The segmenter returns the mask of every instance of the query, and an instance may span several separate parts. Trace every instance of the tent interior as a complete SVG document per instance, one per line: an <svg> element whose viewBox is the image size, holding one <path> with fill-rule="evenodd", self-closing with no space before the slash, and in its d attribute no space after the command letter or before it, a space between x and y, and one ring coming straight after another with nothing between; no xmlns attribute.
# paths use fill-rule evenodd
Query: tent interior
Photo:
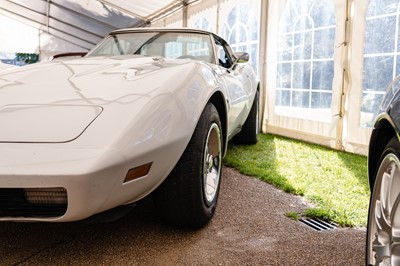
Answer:
<svg viewBox="0 0 400 266"><path fill-rule="evenodd" d="M53 54L68 52L84 52L89 50L112 30L130 27L188 27L205 29L216 33L228 41L235 51L247 51L250 55L250 61L260 79L261 107L260 123L262 132L281 135L327 146L332 148L354 153L367 154L369 138L372 130L374 116L387 87L400 71L397 61L400 51L399 33L400 1L396 0L207 0L149 0L145 1L133 0L1 0L0 5L0 56L9 53L37 53L41 61L49 60Z"/></svg>

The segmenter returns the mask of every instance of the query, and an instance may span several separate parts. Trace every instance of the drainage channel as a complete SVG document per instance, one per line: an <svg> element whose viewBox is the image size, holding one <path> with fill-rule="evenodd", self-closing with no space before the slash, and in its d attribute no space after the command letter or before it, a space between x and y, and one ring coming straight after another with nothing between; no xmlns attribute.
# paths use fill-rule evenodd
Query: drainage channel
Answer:
<svg viewBox="0 0 400 266"><path fill-rule="evenodd" d="M314 230L319 231L333 230L337 228L334 224L326 222L321 220L308 218L306 219L300 219L299 222L300 222Z"/></svg>

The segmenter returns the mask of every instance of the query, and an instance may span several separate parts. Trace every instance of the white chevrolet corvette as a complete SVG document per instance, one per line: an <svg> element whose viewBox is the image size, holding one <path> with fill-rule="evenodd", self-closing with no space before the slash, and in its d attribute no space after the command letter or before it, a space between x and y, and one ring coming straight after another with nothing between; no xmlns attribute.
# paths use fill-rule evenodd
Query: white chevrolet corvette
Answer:
<svg viewBox="0 0 400 266"><path fill-rule="evenodd" d="M0 62L0 71L6 70L14 68L16 68L16 66L8 64L6 64L1 61Z"/></svg>
<svg viewBox="0 0 400 266"><path fill-rule="evenodd" d="M206 224L214 214L219 192L222 160L229 140L233 139L240 143L251 144L257 142L258 120L258 84L254 72L248 63L248 53L234 53L226 42L215 34L201 30L140 28L119 30L111 33L85 56L68 60L57 58L50 62L40 63L0 73L0 221L37 221L60 222L80 220L122 213L139 200L152 193L154 203L162 218L167 222L184 226L200 227Z"/></svg>

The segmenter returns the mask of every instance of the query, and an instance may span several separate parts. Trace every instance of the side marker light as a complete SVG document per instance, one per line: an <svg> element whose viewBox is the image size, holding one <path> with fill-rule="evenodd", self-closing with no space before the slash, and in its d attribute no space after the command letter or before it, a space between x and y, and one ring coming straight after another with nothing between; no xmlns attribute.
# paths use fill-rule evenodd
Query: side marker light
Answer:
<svg viewBox="0 0 400 266"><path fill-rule="evenodd" d="M152 163L153 162L151 162L131 169L128 172L124 180L124 183L131 181L144 176L147 175L151 167Z"/></svg>

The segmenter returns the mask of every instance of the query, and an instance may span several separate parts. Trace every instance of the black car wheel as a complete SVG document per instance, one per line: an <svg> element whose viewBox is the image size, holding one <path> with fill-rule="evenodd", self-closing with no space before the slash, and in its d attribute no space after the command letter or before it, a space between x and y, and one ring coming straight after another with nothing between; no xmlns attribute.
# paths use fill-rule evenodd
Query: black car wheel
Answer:
<svg viewBox="0 0 400 266"><path fill-rule="evenodd" d="M163 183L153 194L154 203L161 216L166 222L181 226L194 227L200 227L205 225L213 217L216 207L219 191L222 166L222 136L220 119L217 111L213 104L209 103L206 106L200 118L193 135L185 151L174 169Z"/></svg>
<svg viewBox="0 0 400 266"><path fill-rule="evenodd" d="M373 190L371 194L368 217L366 254L366 265L400 265L400 159L400 143L395 135L387 145L380 158L378 171L376 172Z"/></svg>
<svg viewBox="0 0 400 266"><path fill-rule="evenodd" d="M249 114L241 130L234 138L234 142L238 144L245 144L247 145L256 144L258 139L257 138L259 130L258 124L259 122L259 92L257 91Z"/></svg>

